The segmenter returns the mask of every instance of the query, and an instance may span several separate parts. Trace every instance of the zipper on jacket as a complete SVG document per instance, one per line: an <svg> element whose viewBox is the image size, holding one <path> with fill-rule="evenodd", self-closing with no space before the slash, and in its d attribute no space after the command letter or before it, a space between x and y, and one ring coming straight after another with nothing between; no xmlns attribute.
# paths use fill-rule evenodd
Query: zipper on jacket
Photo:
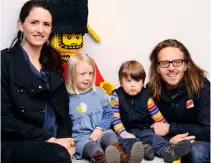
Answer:
<svg viewBox="0 0 211 164"><path fill-rule="evenodd" d="M132 105L132 115L133 119L135 119L134 110L134 101L133 97L131 101Z"/></svg>

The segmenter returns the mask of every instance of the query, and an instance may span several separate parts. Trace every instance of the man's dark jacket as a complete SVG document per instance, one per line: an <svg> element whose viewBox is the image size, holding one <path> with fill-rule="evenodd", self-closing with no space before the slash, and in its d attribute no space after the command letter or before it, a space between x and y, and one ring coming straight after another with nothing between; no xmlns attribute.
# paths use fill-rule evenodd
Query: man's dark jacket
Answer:
<svg viewBox="0 0 211 164"><path fill-rule="evenodd" d="M198 141L210 141L210 83L207 79L202 77L204 82L204 87L200 90L199 95L195 94L193 98L189 98L185 84L183 80L180 85L175 89L170 91L166 89L165 85L163 83L162 86L160 99L161 100L157 102L157 105L163 115L170 125L169 134L167 135L173 136L175 135L184 133L189 132L189 135L194 135Z"/></svg>
<svg viewBox="0 0 211 164"><path fill-rule="evenodd" d="M69 104L69 100L68 95L63 79L59 75L54 72L49 72L49 81L50 89L48 89L38 77L32 72L29 64L24 57L23 51L19 43L16 43L13 48L9 49L2 50L1 55L1 136L2 148L10 142L15 141L34 140L41 141L45 141L51 137L43 130L43 126L45 117L45 106L47 103L50 104L56 116L56 122L58 127L57 132L57 137L71 137L71 132L72 124L68 116Z"/></svg>

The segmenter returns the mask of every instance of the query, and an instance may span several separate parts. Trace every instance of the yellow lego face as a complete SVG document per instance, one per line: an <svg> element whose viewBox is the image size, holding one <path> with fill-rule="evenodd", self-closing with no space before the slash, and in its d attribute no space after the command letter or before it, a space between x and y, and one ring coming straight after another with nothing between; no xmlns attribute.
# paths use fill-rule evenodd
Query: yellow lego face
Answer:
<svg viewBox="0 0 211 164"><path fill-rule="evenodd" d="M82 49L83 45L83 35L81 34L77 34L73 33L71 34L57 34L53 35L52 39L50 41L51 46L57 50L60 54L62 57L63 61L67 62L68 58L69 60L70 55L73 55L77 53Z"/></svg>

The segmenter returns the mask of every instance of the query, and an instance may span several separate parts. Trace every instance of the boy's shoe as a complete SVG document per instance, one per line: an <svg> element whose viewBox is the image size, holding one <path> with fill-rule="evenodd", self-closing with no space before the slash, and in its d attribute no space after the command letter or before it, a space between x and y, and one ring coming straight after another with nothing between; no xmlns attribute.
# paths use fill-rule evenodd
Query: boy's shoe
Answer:
<svg viewBox="0 0 211 164"><path fill-rule="evenodd" d="M111 145L112 146L108 146L105 150L105 163L120 163L120 154L116 147ZM103 162L98 162L101 163Z"/></svg>
<svg viewBox="0 0 211 164"><path fill-rule="evenodd" d="M123 163L139 163L143 160L144 154L144 148L141 142L137 142L133 144L131 148L130 153L127 153L121 144L117 142L118 143L111 144L117 148L120 154L120 162Z"/></svg>
<svg viewBox="0 0 211 164"><path fill-rule="evenodd" d="M104 163L105 162L104 153L98 150L97 150L92 157L91 160L92 163Z"/></svg>
<svg viewBox="0 0 211 164"><path fill-rule="evenodd" d="M164 162L170 163L179 158L180 157L187 155L191 150L192 146L191 142L188 140L183 140L181 141L174 145L174 144L167 145L164 151L163 156Z"/></svg>
<svg viewBox="0 0 211 164"><path fill-rule="evenodd" d="M131 149L129 161L128 159L128 163L139 163L143 160L144 156L144 147L142 143L141 142L138 142L134 143Z"/></svg>
<svg viewBox="0 0 211 164"><path fill-rule="evenodd" d="M154 158L154 153L151 145L150 144L142 143L144 147L144 159L149 160L153 160Z"/></svg>
<svg viewBox="0 0 211 164"><path fill-rule="evenodd" d="M120 163L128 163L129 157L130 157L128 153L126 153L124 149L120 143L116 142L117 143L113 143L112 146L114 146L118 151L120 155Z"/></svg>

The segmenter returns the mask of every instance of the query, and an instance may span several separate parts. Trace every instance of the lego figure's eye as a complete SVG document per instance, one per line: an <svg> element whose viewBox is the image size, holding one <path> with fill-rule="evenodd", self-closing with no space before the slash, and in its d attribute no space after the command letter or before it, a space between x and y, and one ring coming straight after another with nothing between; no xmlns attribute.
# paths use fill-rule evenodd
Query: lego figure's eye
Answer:
<svg viewBox="0 0 211 164"><path fill-rule="evenodd" d="M68 39L70 40L71 39L71 35L68 35L67 38Z"/></svg>
<svg viewBox="0 0 211 164"><path fill-rule="evenodd" d="M76 39L79 39L79 35L76 35Z"/></svg>

